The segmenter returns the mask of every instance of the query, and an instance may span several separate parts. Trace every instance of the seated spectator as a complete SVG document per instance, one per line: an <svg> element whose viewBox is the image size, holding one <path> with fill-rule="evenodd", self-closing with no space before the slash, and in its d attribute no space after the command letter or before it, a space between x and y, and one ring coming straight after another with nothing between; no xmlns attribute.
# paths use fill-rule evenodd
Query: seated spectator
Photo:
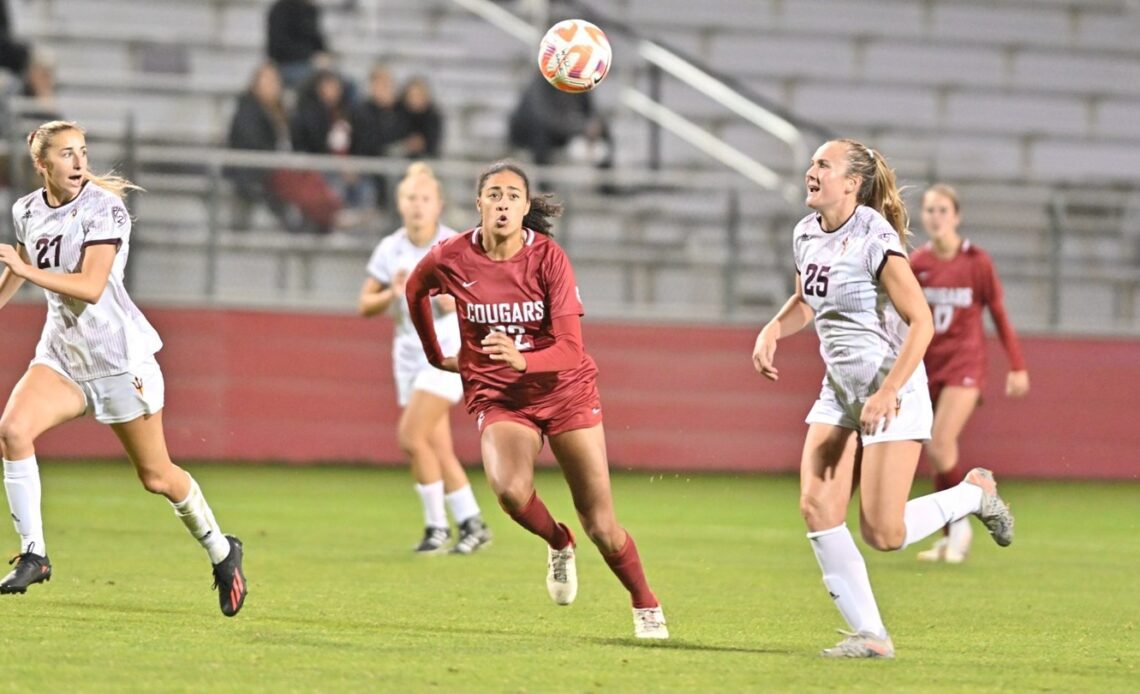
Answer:
<svg viewBox="0 0 1140 694"><path fill-rule="evenodd" d="M0 68L5 69L16 75L23 75L29 62L30 51L27 45L12 38L11 35L7 4L6 0L0 0Z"/></svg>
<svg viewBox="0 0 1140 694"><path fill-rule="evenodd" d="M433 99L432 93L425 79L421 77L413 77L405 85L399 98L397 108L403 122L405 132L402 142L403 154L410 158L438 158L440 154L443 130L443 118Z"/></svg>
<svg viewBox="0 0 1140 694"><path fill-rule="evenodd" d="M368 97L353 108L351 114L351 154L358 156L380 157L389 155L394 145L399 142L405 131L401 115L396 108L397 99L391 73L384 65L376 64L370 73ZM377 206L385 210L388 205L387 181L383 175L374 175L366 182L372 188Z"/></svg>
<svg viewBox="0 0 1140 694"><path fill-rule="evenodd" d="M23 74L22 95L32 102L20 112L24 119L39 122L62 120L63 116L56 103L55 80L55 63L50 54L39 48L33 51Z"/></svg>
<svg viewBox="0 0 1140 694"><path fill-rule="evenodd" d="M581 163L589 163L602 168L612 166L612 143L606 123L595 113L591 93L568 93L560 91L548 84L541 74L537 74L524 92L510 118L509 137L511 145L529 150L536 164L543 165L551 164L557 151L566 147L572 159Z"/></svg>
<svg viewBox="0 0 1140 694"><path fill-rule="evenodd" d="M277 64L285 86L291 89L297 87L318 67L327 67L329 63L325 39L320 29L320 9L313 0L277 0L270 8L267 18L267 56Z"/></svg>
<svg viewBox="0 0 1140 694"><path fill-rule="evenodd" d="M330 70L319 69L299 88L296 108L291 125L294 151L322 154L347 154L351 145L351 124L348 118L348 106L343 82L340 76Z"/></svg>
<svg viewBox="0 0 1140 694"><path fill-rule="evenodd" d="M234 167L226 170L226 175L234 182L238 199L238 206L234 224L241 229L248 227L250 209L256 202L265 202L289 231L307 231L328 232L332 227L341 202L317 172ZM228 143L231 148L262 151L289 151L291 147L289 123L283 100L283 91L278 69L271 63L265 63L256 70L249 88L240 98L230 128Z"/></svg>

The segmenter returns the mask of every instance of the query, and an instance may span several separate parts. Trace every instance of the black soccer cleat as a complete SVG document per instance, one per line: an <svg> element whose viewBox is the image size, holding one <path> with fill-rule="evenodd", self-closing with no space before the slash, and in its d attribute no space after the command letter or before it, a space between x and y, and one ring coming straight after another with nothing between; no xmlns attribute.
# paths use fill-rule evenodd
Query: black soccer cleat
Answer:
<svg viewBox="0 0 1140 694"><path fill-rule="evenodd" d="M453 554L469 555L491 544L492 538L491 532L480 516L475 516L463 522L459 527L459 536L455 545L449 552Z"/></svg>
<svg viewBox="0 0 1140 694"><path fill-rule="evenodd" d="M52 573L51 561L45 556L28 552L13 557L8 564L16 564L15 568L0 582L0 594L22 594L26 592L28 586L50 580Z"/></svg>
<svg viewBox="0 0 1140 694"><path fill-rule="evenodd" d="M225 535L230 545L230 552L225 559L213 566L214 588L218 590L221 613L228 617L235 616L241 609L248 592L245 577L242 569L243 553L243 546L240 540L233 536Z"/></svg>
<svg viewBox="0 0 1140 694"><path fill-rule="evenodd" d="M428 526L425 528L423 538L418 545L413 548L413 551L418 554L425 555L441 554L447 551L447 543L451 536L450 528L440 528Z"/></svg>

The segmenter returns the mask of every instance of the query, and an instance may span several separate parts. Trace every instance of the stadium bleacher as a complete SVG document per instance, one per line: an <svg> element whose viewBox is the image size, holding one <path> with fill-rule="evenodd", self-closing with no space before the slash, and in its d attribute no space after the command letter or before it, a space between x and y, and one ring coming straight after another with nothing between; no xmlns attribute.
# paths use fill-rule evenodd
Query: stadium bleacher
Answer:
<svg viewBox="0 0 1140 694"><path fill-rule="evenodd" d="M1054 199L1079 201L1081 190L1108 190L1100 243L1058 243L1065 265L1059 328L1135 331L1136 214L1130 214L1140 161L1140 12L1123 0L1079 0L903 3L890 0L729 0L703 4L672 0L612 0L603 11L741 81L789 112L879 147L916 190L932 180L947 180L962 190L966 234L992 251L1002 270L1015 319L1024 327L1048 328ZM170 0L16 2L17 32L51 48L57 58L59 105L66 115L88 124L95 136L118 137L130 112L139 141L213 147L223 140L235 98L263 54L265 0L187 3ZM786 290L789 263L779 254L799 209L761 192L741 196L739 279L730 287L721 276L733 251L724 239L729 195L716 190L631 192L618 200L571 186L564 234L582 275L594 283L601 314L704 316L734 304L741 319L768 315ZM401 76L428 74L446 115L446 158L483 162L510 153L505 143L507 116L532 68L530 49L446 0L365 0L324 5L325 28L347 74L359 80L380 56ZM247 271L230 256L219 270L225 297L271 302L288 286L290 301L336 307L351 299L362 258L380 231L343 240L335 247L274 234L269 216L259 215L256 230L220 234L232 252L270 250L265 273ZM149 193L133 202L140 226L155 243L139 242L139 253L155 259L136 264L140 299L199 292L201 283L192 270L202 262L187 260L211 218L204 171L147 174ZM662 102L780 172L798 176L784 148L684 85L665 79ZM616 35L617 71L597 94L619 141L618 167L642 167L650 160L648 124L619 105L622 84L645 85L645 68ZM703 153L665 133L660 160L672 170L716 170ZM460 207L470 195L468 181L447 181L455 220L470 219ZM308 270L296 258L314 253L320 256Z"/></svg>

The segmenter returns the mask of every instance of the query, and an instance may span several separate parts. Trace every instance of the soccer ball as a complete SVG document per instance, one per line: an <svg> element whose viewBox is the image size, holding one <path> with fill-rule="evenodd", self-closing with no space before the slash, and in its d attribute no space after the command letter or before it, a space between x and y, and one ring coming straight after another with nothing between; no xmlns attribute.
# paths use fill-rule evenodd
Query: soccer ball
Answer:
<svg viewBox="0 0 1140 694"><path fill-rule="evenodd" d="M592 90L602 81L608 72L612 58L612 51L607 37L595 24L579 19L570 19L558 23L549 29L541 41L538 56L538 63L541 73L552 86L564 92L578 93Z"/></svg>

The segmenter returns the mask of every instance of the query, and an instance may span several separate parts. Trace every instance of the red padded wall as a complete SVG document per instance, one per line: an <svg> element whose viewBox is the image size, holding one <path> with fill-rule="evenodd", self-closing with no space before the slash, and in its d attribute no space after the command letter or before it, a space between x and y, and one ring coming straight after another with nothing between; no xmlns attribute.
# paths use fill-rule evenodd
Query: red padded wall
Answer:
<svg viewBox="0 0 1140 694"><path fill-rule="evenodd" d="M397 418L389 359L390 322L338 315L187 309L151 309L146 312L167 342L159 357L167 379L166 429L172 454L183 459L394 462L401 460L394 435ZM783 377L776 385L762 380L750 367L750 353L755 331L751 328L587 322L584 330L587 348L599 365L610 457L615 468L776 471L795 470L806 425L801 422L817 393L822 372L815 339L809 332L782 343L776 359ZM1005 365L999 346L992 344L986 401L966 430L962 455L964 465L985 464L1015 476L1136 478L1140 433L1135 421L1140 401L1140 341L1025 337L1033 390L1026 400L1012 401L1001 395ZM0 312L0 391L6 394L27 366L43 320L42 305L12 305ZM120 456L120 448L108 429L88 419L63 426L41 438L37 450L46 457ZM478 460L478 445L471 419L457 407L454 417L457 446L463 460Z"/></svg>

